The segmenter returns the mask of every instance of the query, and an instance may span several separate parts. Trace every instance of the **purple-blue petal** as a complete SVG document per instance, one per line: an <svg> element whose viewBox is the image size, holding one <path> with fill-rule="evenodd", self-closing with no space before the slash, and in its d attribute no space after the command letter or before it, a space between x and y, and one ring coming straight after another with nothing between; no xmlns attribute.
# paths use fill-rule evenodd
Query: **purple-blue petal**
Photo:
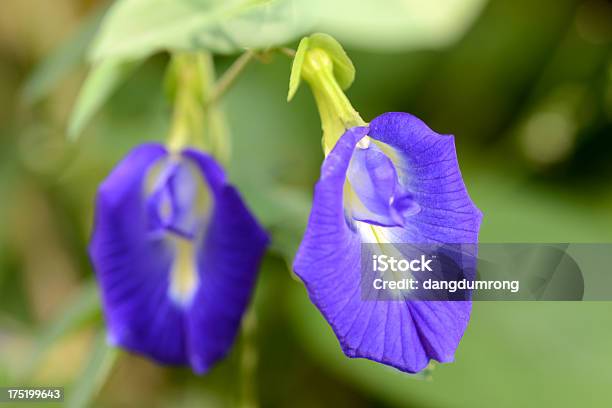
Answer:
<svg viewBox="0 0 612 408"><path fill-rule="evenodd" d="M250 299L255 283L260 262L269 240L267 235L247 209L235 188L224 183L224 177L220 168L210 157L194 150L186 150L183 155L198 165L211 187L214 197L214 206L205 238L200 242L197 254L197 265L200 281L200 289L196 293L187 314L186 322L189 359L192 368L199 373L205 373L214 362L224 357L233 342L240 325L241 319Z"/></svg>
<svg viewBox="0 0 612 408"><path fill-rule="evenodd" d="M115 344L163 363L177 365L190 364L195 372L204 373L229 350L237 333L241 317L248 305L260 261L267 243L267 236L248 211L234 188L227 184L223 170L211 157L190 149L184 151L180 157L172 160L164 147L156 144L147 144L134 149L117 166L99 188L90 254L101 289L103 306L108 326L109 340ZM193 294L184 302L179 302L171 293L172 269L177 256L176 239L192 239L195 251L193 265L198 278ZM212 197L210 211L203 219L193 222L187 219L184 211L190 200L192 187L185 175L186 167L193 169ZM162 184L159 190L147 191L151 170L160 163L169 170L158 177ZM168 200L173 216L162 223L156 211L162 195ZM186 225L198 229L192 234L175 234ZM183 166L177 168L175 159Z"/></svg>
<svg viewBox="0 0 612 408"><path fill-rule="evenodd" d="M409 190L421 209L418 213L410 217L406 227L392 229L389 233L395 238L395 242L438 243L476 244L482 215L469 196L459 168L453 136L437 134L418 118L408 113L390 112L379 116L370 122L369 133L370 137L391 147L397 157L395 162L399 177L405 188Z"/></svg>
<svg viewBox="0 0 612 408"><path fill-rule="evenodd" d="M159 160L168 154L161 145L147 144L134 149L121 161L99 188L96 204L96 214L90 252L100 286L110 341L132 351L150 356L161 362L171 364L182 364L186 362L185 356L182 311L167 298L169 272L173 258L172 250L161 238L148 238L148 218L145 210L144 183L148 170Z"/></svg>
<svg viewBox="0 0 612 408"><path fill-rule="evenodd" d="M377 225L388 226L397 225L398 221L394 219L390 202L395 199L398 183L397 173L393 164L389 158L375 146L371 146L364 149L359 148L355 149L347 173L347 180L355 194L354 203L351 213L351 217L357 220L373 223Z"/></svg>
<svg viewBox="0 0 612 408"><path fill-rule="evenodd" d="M361 234L345 205L344 194L348 168L358 142L366 134L390 152L401 185L421 209L408 213L404 226L384 227L372 222L384 231L387 239L393 243L476 243L481 214L469 198L460 175L452 137L437 134L412 115L395 113L380 116L372 121L369 128L350 128L340 139L323 163L320 179L315 188L313 204L307 228L294 262L294 271L304 282L310 297L332 327L346 355L374 360L413 373L423 370L432 359L442 362L450 362L469 321L471 302L428 301L382 301L364 300L361 285L361 244L368 241Z"/></svg>

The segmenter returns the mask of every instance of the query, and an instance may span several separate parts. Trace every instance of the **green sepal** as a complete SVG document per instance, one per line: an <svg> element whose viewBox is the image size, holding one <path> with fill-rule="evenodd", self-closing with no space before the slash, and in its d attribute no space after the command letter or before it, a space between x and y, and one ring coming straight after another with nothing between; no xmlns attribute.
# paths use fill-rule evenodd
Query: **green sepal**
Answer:
<svg viewBox="0 0 612 408"><path fill-rule="evenodd" d="M319 48L325 51L331 59L333 63L333 69L334 75L338 83L343 90L348 89L352 84L355 78L355 68L351 60L346 53L341 44L330 35L323 33L315 33L309 37L309 48L314 49Z"/></svg>
<svg viewBox="0 0 612 408"><path fill-rule="evenodd" d="M290 77L289 84L289 89L287 99L288 102L292 100L300 85L302 76L302 72L305 56L308 49L310 41L309 37L304 37L300 42L297 50L293 60Z"/></svg>
<svg viewBox="0 0 612 408"><path fill-rule="evenodd" d="M329 35L324 33L315 33L308 37L304 37L300 42L293 60L289 84L289 90L287 100L289 101L293 98L299 87L303 74L303 70L306 54L310 51L318 49L323 51L331 61L333 65L333 74L336 81L342 90L349 89L355 78L355 68L352 62L339 42Z"/></svg>
<svg viewBox="0 0 612 408"><path fill-rule="evenodd" d="M326 34L317 33L302 39L295 54L289 84L288 101L294 96L300 84L302 77L309 84L316 102L322 124L323 136L322 144L325 155L329 153L342 134L351 127L365 125L364 121L353 107L343 91L351 85L355 77L355 70L354 66L342 47L334 38Z"/></svg>

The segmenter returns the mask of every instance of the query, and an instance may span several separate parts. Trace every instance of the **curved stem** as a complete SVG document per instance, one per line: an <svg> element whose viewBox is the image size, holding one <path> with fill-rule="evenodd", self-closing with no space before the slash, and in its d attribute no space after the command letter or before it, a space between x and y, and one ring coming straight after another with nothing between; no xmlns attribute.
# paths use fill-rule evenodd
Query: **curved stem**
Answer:
<svg viewBox="0 0 612 408"><path fill-rule="evenodd" d="M296 50L286 47L282 47L277 49L279 51L283 54L287 56L292 59L294 58L296 54Z"/></svg>
<svg viewBox="0 0 612 408"><path fill-rule="evenodd" d="M218 101L231 87L235 82L237 78L243 71L249 63L255 57L255 52L249 50L244 53L234 61L234 63L226 70L212 90L206 101L207 106L211 105Z"/></svg>
<svg viewBox="0 0 612 408"><path fill-rule="evenodd" d="M240 407L245 408L255 408L258 406L257 401L256 386L255 382L257 362L256 331L257 322L255 306L251 305L244 317L242 324L242 348L240 365L241 379L241 398Z"/></svg>

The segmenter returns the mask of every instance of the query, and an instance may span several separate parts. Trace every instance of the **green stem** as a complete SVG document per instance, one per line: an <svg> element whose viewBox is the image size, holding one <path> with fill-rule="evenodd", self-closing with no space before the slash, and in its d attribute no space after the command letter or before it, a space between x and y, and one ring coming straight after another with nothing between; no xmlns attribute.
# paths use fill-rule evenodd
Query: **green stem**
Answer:
<svg viewBox="0 0 612 408"><path fill-rule="evenodd" d="M297 52L293 49L286 47L282 47L277 49L279 51L283 54L287 56L292 59L295 57L296 53Z"/></svg>
<svg viewBox="0 0 612 408"><path fill-rule="evenodd" d="M230 151L230 137L225 122L225 118L218 102L231 87L242 72L255 55L254 51L246 51L227 70L219 81L215 82L215 71L211 53L177 53L172 56L169 74L173 90L174 108L171 127L168 138L169 150L178 151L189 145L196 146L210 153L223 164L228 164Z"/></svg>
<svg viewBox="0 0 612 408"><path fill-rule="evenodd" d="M255 52L251 51L247 51L234 61L234 62L225 72L219 80L207 99L206 104L209 105L213 104L219 100L231 87L235 82L238 77L243 71L249 63L255 57Z"/></svg>
<svg viewBox="0 0 612 408"><path fill-rule="evenodd" d="M210 55L202 53L179 53L172 56L170 71L174 92L174 109L170 133L168 139L168 146L173 151L178 151L188 145L201 145L200 139L195 137L204 135L204 111L202 107L204 99L211 82L211 71L206 69Z"/></svg>
<svg viewBox="0 0 612 408"><path fill-rule="evenodd" d="M367 125L353 107L338 83L333 72L333 63L325 51L316 48L308 51L305 56L302 75L309 84L312 90L320 115L323 132L323 147L326 155L331 150L345 130L351 127Z"/></svg>
<svg viewBox="0 0 612 408"><path fill-rule="evenodd" d="M176 98L175 105L170 133L168 140L168 146L171 151L178 151L189 144L192 132L189 124L191 115L190 111L192 110L189 98L184 91L180 91Z"/></svg>
<svg viewBox="0 0 612 408"><path fill-rule="evenodd" d="M255 382L257 362L256 331L257 322L255 308L252 304L250 308L246 313L242 323L242 348L240 364L241 380L241 396L240 407L245 408L255 408L258 406L257 401L256 386Z"/></svg>

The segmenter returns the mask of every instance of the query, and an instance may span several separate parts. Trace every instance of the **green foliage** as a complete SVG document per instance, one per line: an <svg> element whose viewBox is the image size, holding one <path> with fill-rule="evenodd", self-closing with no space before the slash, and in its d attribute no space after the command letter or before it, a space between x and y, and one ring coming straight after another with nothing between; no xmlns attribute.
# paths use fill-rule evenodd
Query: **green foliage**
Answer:
<svg viewBox="0 0 612 408"><path fill-rule="evenodd" d="M42 329L36 337L36 342L29 355L29 359L23 363L22 370L18 377L21 379L28 379L39 366L51 347L63 338L99 316L100 310L100 304L96 285L92 282L83 288L79 294L69 301L63 312L46 327Z"/></svg>
<svg viewBox="0 0 612 408"><path fill-rule="evenodd" d="M609 406L612 400L606 388L612 379L607 360L599 357L609 354L609 339L612 332L606 323L612 309L609 304L585 304L550 302L536 304L528 302L475 302L471 322L452 364L437 365L431 372L432 381L413 381L405 373L362 359L348 359L343 354L334 333L308 299L303 289L294 287L289 305L296 337L327 371L393 406L406 406L408 401L415 406L467 407L482 406L510 407L523 406L581 406L588 400L590 406ZM588 339L589 349L576 350L585 340L585 335Z"/></svg>
<svg viewBox="0 0 612 408"><path fill-rule="evenodd" d="M90 16L81 24L76 33L54 51L33 70L22 89L22 100L27 104L32 104L37 102L44 98L53 90L57 87L60 81L71 73L80 65L85 62L87 50L97 31L104 15L105 9L101 9Z"/></svg>
<svg viewBox="0 0 612 408"><path fill-rule="evenodd" d="M356 46L377 52L386 51L394 52L415 49L444 47L453 43L461 36L480 13L487 0L448 0L442 1L400 0L372 0L356 2L352 0L312 0L307 2L308 6L305 12L312 14L316 22L316 30L328 33L337 38L346 46Z"/></svg>
<svg viewBox="0 0 612 408"><path fill-rule="evenodd" d="M323 0L303 1L295 0L126 0L115 3L104 22L92 53L93 60L108 58L142 58L162 50L203 50L225 54L238 53L246 48L261 49L281 45L295 40L311 31L325 31L349 43L368 44L372 49L403 50L418 47L437 47L449 44L462 34L481 9L486 0L458 0L446 1L443 8L413 0L399 0L371 1L355 3L347 0L333 1Z"/></svg>
<svg viewBox="0 0 612 408"><path fill-rule="evenodd" d="M117 350L107 344L105 330L101 330L97 335L92 347L90 355L83 369L81 374L74 385L70 387L69 394L66 398L66 406L70 408L78 408L91 406L91 401L95 396L104 383L111 371L113 363L117 356Z"/></svg>
<svg viewBox="0 0 612 408"><path fill-rule="evenodd" d="M109 59L94 65L85 82L82 87L70 118L67 135L72 140L76 140L89 121L106 101L128 76L134 72L141 61L129 61L117 59Z"/></svg>
<svg viewBox="0 0 612 408"><path fill-rule="evenodd" d="M372 1L367 19L355 10L363 10L362 5L354 7L343 2L284 0L125 0L114 3L104 19L91 50L91 57L96 62L81 91L69 123L68 136L74 140L103 103L143 59L159 51L206 51L223 54L237 53L247 49L264 49L288 43L321 25L332 33L338 32L344 37L360 37L366 30L369 38L377 39L376 47L404 49L406 44L392 42L397 36L386 38L385 31L391 22L415 31L400 38L410 39L410 47L442 45L458 37L484 0L470 0L467 6L459 7L452 1L450 10L442 15L436 14L434 10L407 0L393 0L389 6L404 8L407 13L393 13L390 21L389 8ZM44 95L79 59L85 46L89 44L93 32L100 23L95 15L78 35L39 67L24 91L26 100L33 101ZM300 84L300 69L306 47L324 49L334 62L334 73L342 89L348 88L355 78L354 67L339 43L327 34L314 34L301 46L294 63L288 99L292 98ZM414 21L427 21L429 31L410 23ZM447 19L460 24L449 24ZM364 29L373 22L374 26Z"/></svg>
<svg viewBox="0 0 612 408"><path fill-rule="evenodd" d="M115 3L104 22L100 33L92 51L92 59L97 60L108 58L142 58L162 50L204 50L225 54L236 53L248 48L260 49L287 43L300 36L310 28L310 23L296 12L304 2L296 0L227 0L221 1L199 0L128 0Z"/></svg>

